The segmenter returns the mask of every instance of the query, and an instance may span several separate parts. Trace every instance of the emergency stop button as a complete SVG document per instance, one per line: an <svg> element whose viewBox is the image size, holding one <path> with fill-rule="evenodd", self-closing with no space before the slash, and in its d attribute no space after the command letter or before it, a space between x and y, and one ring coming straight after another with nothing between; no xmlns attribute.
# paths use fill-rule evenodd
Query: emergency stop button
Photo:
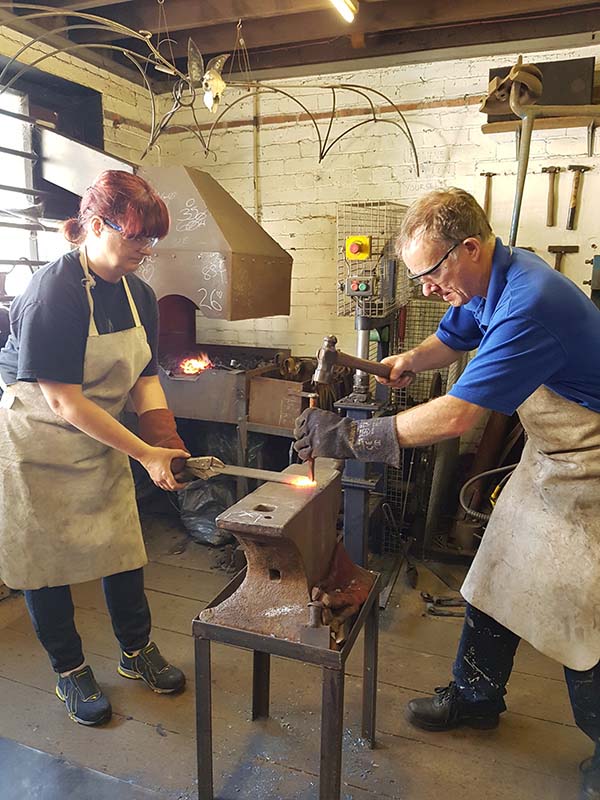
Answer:
<svg viewBox="0 0 600 800"><path fill-rule="evenodd" d="M346 238L345 245L345 252L347 260L364 260L371 257L371 237L363 235L354 235Z"/></svg>

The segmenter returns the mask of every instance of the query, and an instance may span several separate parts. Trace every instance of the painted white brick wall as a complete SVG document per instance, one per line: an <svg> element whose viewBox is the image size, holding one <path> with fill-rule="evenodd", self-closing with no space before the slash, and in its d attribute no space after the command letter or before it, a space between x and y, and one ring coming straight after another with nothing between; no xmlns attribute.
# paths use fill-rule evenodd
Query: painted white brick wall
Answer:
<svg viewBox="0 0 600 800"><path fill-rule="evenodd" d="M330 92L314 88L322 83L358 83L383 91L396 103L437 104L404 112L415 140L421 164L421 176L417 178L407 141L398 129L388 124L365 124L338 143L320 165L317 161L318 143L310 122L260 125L258 183L263 227L294 256L291 317L236 323L200 323L204 341L226 342L232 333L241 344L271 344L290 347L299 355L314 353L324 333L336 332L344 349L355 349L353 320L336 317L336 204L356 200L389 200L408 204L424 191L446 185L456 185L472 192L483 203L484 179L479 173L490 170L498 174L493 180L491 218L494 229L504 240L508 238L516 180L515 137L512 133L484 135L480 126L487 120L472 99L486 93L489 68L515 63L518 53L503 56L443 61L316 77L276 83L296 94L309 109L320 112L330 107ZM534 131L518 241L553 262L546 248L551 244L579 244L580 254L565 258L562 270L583 289L582 281L590 278L590 267L583 262L592 255L591 244L600 241L600 224L592 202L600 189L599 143L593 158L587 156L587 132L585 128ZM238 104L225 119L248 120L248 126L215 131L211 142L218 159L205 158L190 135L166 134L162 148L163 163L181 163L209 171L251 213L255 213L252 116L252 100ZM545 227L548 178L540 167L552 164L565 167L574 162L597 167L584 178L577 231L565 231L572 176L564 171L559 177L556 228ZM526 61L547 61L600 55L600 46L529 54ZM260 115L292 114L299 110L290 100L275 94L260 98ZM365 107L365 100L343 92L337 107ZM333 130L359 122L359 116L336 122ZM212 122L212 116L201 110L200 122ZM235 90L228 90L227 100L237 98ZM325 131L326 121L320 120L320 129Z"/></svg>
<svg viewBox="0 0 600 800"><path fill-rule="evenodd" d="M409 203L424 191L446 185L462 186L483 200L484 180L479 173L490 170L499 174L494 178L491 221L498 235L508 237L516 174L514 134L483 135L480 128L485 119L472 99L485 94L489 68L514 63L517 53L489 58L460 59L342 73L277 83L299 97L314 112L330 108L332 94L318 85L337 82L363 84L386 93L395 103L418 103L423 107L404 112L415 140L421 164L421 177L416 176L408 142L398 129L388 124L366 124L344 138L319 165L317 137L311 124L305 121L260 125L258 174L254 176L251 98L237 105L226 119L245 120L247 125L214 132L212 145L218 159L205 158L197 139L188 132L163 135L148 163L179 163L209 171L250 213L255 213L255 179L259 190L262 225L294 257L291 316L234 323L206 321L200 323L203 341L291 347L297 355L314 353L324 333L335 332L345 350L355 349L354 320L336 317L336 204L356 200L386 200ZM600 189L599 143L594 158L587 157L587 130L571 128L534 132L518 243L533 247L544 257L549 244L578 244L581 252L564 260L563 271L579 285L590 276L590 267L583 262L592 255L591 245L600 240L600 227L592 200ZM104 133L107 151L136 163L145 147L149 103L143 88L65 54L42 63L45 70L102 92L105 115ZM564 231L572 177L564 172L559 177L557 228L549 229L544 225L548 180L540 168L551 163L565 167L573 161L597 167L585 176L577 231ZM582 48L530 54L525 60L542 61L600 55L600 45ZM301 110L282 95L260 97L259 115L291 114ZM11 56L24 41L21 34L0 29L0 53ZM338 108L365 107L365 99L343 92L338 98ZM335 123L333 135L362 118L349 117ZM214 117L202 110L197 114L202 123L211 123ZM27 56L30 61L45 51L40 44ZM185 112L179 112L172 122L188 123ZM159 113L170 105L170 97L161 98ZM114 126L113 114L132 122ZM227 100L236 99L236 90L228 90ZM322 133L328 121L320 120Z"/></svg>

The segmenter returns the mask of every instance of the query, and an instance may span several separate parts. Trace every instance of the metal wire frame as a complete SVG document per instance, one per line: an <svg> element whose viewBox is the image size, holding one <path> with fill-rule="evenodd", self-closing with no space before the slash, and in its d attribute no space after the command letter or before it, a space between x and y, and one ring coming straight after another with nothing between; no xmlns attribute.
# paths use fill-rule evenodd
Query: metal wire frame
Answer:
<svg viewBox="0 0 600 800"><path fill-rule="evenodd" d="M135 65L142 77L151 105L151 128L147 145L141 156L142 160L156 144L159 137L167 130L174 115L182 108L189 108L196 127L180 126L192 133L199 141L206 155L211 154L210 145L214 131L222 119L230 110L247 97L267 92L279 93L300 106L313 126L319 143L319 164L342 138L365 124L382 122L394 125L407 138L415 164L416 174L420 174L418 157L414 141L407 122L397 105L383 93L369 87L353 84L329 84L317 87L332 91L332 106L326 132L323 137L314 114L299 99L281 87L253 82L230 82L230 86L250 90L247 94L230 103L214 120L205 139L196 116L195 104L197 97L196 89L189 75L185 75L177 68L173 58L170 62L160 51L160 41L158 48L152 41L152 33L144 30L136 31L120 23L96 15L74 10L27 3L0 2L0 7L12 11L22 9L31 12L17 18L22 21L68 16L86 20L88 24L75 24L63 25L46 31L20 48L0 73L0 85L10 68L25 51L53 35L86 28L114 31L124 38L133 38L145 44L149 50L149 55L144 55L124 47L103 43L75 44L51 50L20 69L4 86L0 86L0 93L11 87L27 70L60 53L70 53L81 49L94 50L107 50L119 52ZM351 126L330 141L333 122L337 117L337 99L336 94L337 90L351 91L366 99L370 108L370 117ZM156 117L156 98L142 64L149 65L177 79L173 89L173 104L158 123ZM397 112L400 120L380 117L370 94L382 99ZM189 99L184 98L187 91Z"/></svg>

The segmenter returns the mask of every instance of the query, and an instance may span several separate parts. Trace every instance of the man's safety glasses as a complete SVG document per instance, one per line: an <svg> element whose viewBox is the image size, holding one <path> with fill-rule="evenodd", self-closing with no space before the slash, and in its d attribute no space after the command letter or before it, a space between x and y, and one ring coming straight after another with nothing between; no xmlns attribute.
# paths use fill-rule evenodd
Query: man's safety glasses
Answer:
<svg viewBox="0 0 600 800"><path fill-rule="evenodd" d="M418 280L435 272L446 260L455 249L464 242L461 241L454 244L442 257L435 265L420 272L416 273L411 273L407 268L407 275L410 280Z"/></svg>

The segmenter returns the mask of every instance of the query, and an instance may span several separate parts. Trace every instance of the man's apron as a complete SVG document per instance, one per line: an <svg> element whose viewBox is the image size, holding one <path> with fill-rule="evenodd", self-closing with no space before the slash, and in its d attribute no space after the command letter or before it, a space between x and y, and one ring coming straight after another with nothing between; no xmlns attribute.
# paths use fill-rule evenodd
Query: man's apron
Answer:
<svg viewBox="0 0 600 800"><path fill-rule="evenodd" d="M141 567L147 561L136 504L134 487L128 456L94 439L53 413L37 383L19 381L7 387L0 402L0 578L12 589L31 589L82 582ZM122 279L135 324L134 328L99 336L94 319L94 306L91 288L95 283L88 270L85 251L82 247L80 256L90 311L90 321L84 363L83 394L117 419L124 408L130 391L151 358L147 337L126 280Z"/></svg>
<svg viewBox="0 0 600 800"><path fill-rule="evenodd" d="M600 414L565 399L542 386L517 410L529 438L519 464L501 493L476 556L461 591L467 601L527 641L544 654L575 670L588 670L600 661Z"/></svg>

